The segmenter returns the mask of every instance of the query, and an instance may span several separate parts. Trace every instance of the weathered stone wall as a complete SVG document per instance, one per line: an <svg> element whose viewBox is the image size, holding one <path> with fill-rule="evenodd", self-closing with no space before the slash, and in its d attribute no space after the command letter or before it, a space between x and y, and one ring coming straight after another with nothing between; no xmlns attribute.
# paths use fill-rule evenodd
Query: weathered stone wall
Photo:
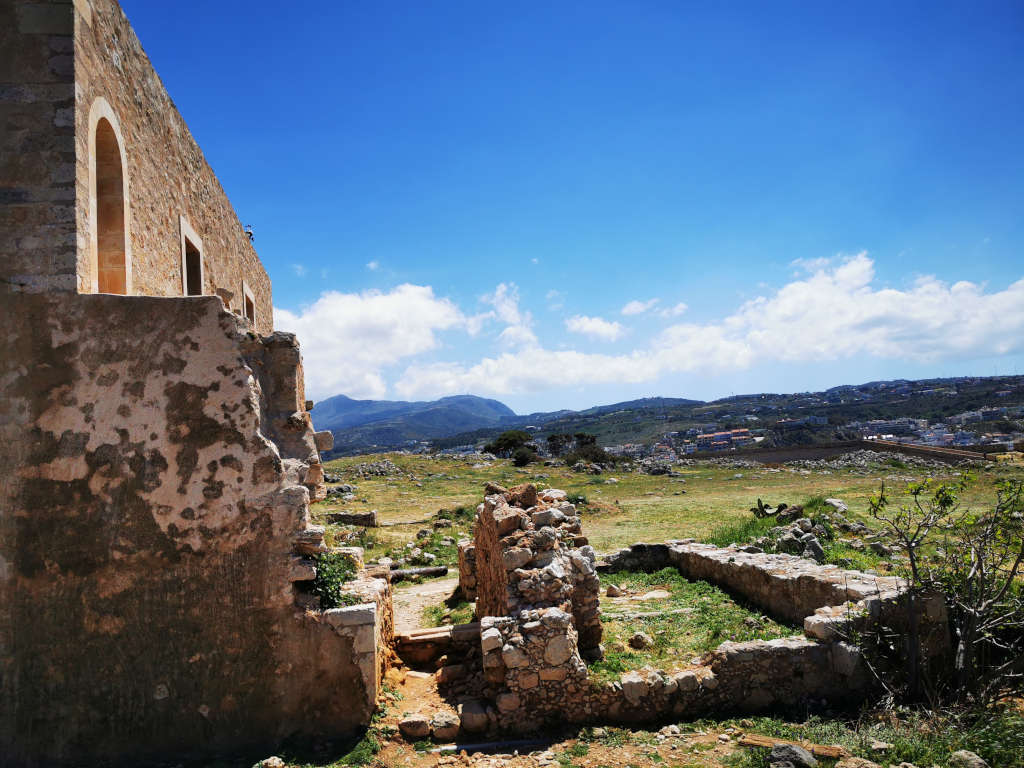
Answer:
<svg viewBox="0 0 1024 768"><path fill-rule="evenodd" d="M131 294L180 297L183 293L181 256L182 216L201 241L204 294L220 292L230 310L243 313L243 279L254 296L256 332L268 334L273 328L270 282L229 200L159 78L116 0L77 0L75 14L74 60L75 92L74 128L76 145L77 259L78 291L93 292L91 262L90 163L95 161L95 148L90 158L90 117L99 98L105 100L119 123L127 169L131 263Z"/></svg>
<svg viewBox="0 0 1024 768"><path fill-rule="evenodd" d="M871 683L859 649L848 642L853 630L881 621L897 627L905 596L899 579L820 565L794 556L744 552L736 547L720 548L688 541L635 545L609 556L597 566L603 571L675 568L688 577L720 585L783 618L804 623L805 635L768 641L726 642L700 659L679 660L677 669L669 672L647 668L624 673L618 681L597 683L589 677L571 604L526 603L521 599L537 582L537 573L514 569L525 535L537 518L503 502L517 493L487 496L478 513L475 575L479 593L490 614L480 619L484 695L493 705L488 711L497 730L525 734L553 721L609 723L653 722L671 717L696 717L711 714L797 710L811 703L849 704L864 697ZM920 614L925 657L941 661L949 646L945 607L940 597L924 598ZM506 615L501 615L500 593L493 589L500 558L493 553L496 543L506 560Z"/></svg>
<svg viewBox="0 0 1024 768"><path fill-rule="evenodd" d="M905 584L900 578L844 569L834 565L822 565L806 558L785 554L750 553L734 546L721 548L687 539L659 544L639 543L608 556L598 567L602 570L655 570L674 566L687 578L706 581L726 588L784 620L801 624L807 637L831 641L848 636L853 625L877 622L898 626L905 615ZM939 659L950 650L950 640L945 603L941 595L931 594L919 598L921 642L925 653Z"/></svg>
<svg viewBox="0 0 1024 768"><path fill-rule="evenodd" d="M72 60L74 12L71 3L10 0L0 5L0 210L0 291L74 291L77 277L77 248L75 203L74 73Z"/></svg>
<svg viewBox="0 0 1024 768"><path fill-rule="evenodd" d="M389 633L390 604L369 595L373 616L343 627L322 612L301 608L295 586L316 573L308 556L323 550L322 531L308 528L307 464L284 454L269 438L280 415L302 402L301 380L291 368L295 340L278 335L261 341L215 297L182 299L98 295L9 293L0 304L0 379L4 386L0 406L0 752L8 765L35 765L269 745L294 732L340 734L368 721L382 660L369 654L366 625L378 636Z"/></svg>
<svg viewBox="0 0 1024 768"><path fill-rule="evenodd" d="M534 486L527 484L507 490L493 485L478 510L475 528L477 616L512 616L542 608L554 607L571 614L582 652L588 656L599 657L602 630L598 610L599 580L593 568L595 553L580 533L580 520L573 505L567 501L565 492L553 489L538 492Z"/></svg>
<svg viewBox="0 0 1024 768"><path fill-rule="evenodd" d="M458 541L458 559L459 587L464 598L471 603L477 599L476 556L476 547L474 541L466 539Z"/></svg>

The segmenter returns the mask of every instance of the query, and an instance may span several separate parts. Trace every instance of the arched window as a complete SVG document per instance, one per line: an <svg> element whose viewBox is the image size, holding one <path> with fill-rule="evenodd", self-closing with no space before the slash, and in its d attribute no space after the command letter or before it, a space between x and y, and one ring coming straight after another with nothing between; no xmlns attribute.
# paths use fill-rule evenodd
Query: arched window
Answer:
<svg viewBox="0 0 1024 768"><path fill-rule="evenodd" d="M100 98L94 103L90 116L90 184L91 188L90 215L91 242L90 265L92 290L102 293L127 294L131 292L131 250L129 232L128 192L123 140L117 119L106 100Z"/></svg>
<svg viewBox="0 0 1024 768"><path fill-rule="evenodd" d="M123 181L120 149L112 126L108 120L101 118L96 127L96 181L97 227L97 252L98 292L103 293L125 294L127 290Z"/></svg>

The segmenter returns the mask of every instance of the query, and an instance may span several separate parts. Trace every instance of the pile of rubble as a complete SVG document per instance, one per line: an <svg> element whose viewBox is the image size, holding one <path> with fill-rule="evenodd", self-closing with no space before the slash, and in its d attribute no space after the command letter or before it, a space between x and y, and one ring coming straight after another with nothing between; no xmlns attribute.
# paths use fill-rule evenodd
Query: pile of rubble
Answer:
<svg viewBox="0 0 1024 768"><path fill-rule="evenodd" d="M934 460L907 454L896 454L862 449L843 454L835 458L815 460L794 460L785 463L789 467L820 470L825 469L832 470L853 469L868 469L875 465L884 464L894 459L909 467L928 469L937 469L950 470L950 464Z"/></svg>
<svg viewBox="0 0 1024 768"><path fill-rule="evenodd" d="M408 473L396 465L389 459L385 459L378 461L361 463L351 468L350 470L362 478L371 477L395 477L408 475Z"/></svg>
<svg viewBox="0 0 1024 768"><path fill-rule="evenodd" d="M638 460L634 465L635 471L654 476L661 475L674 476L679 476L679 473L674 470L672 464L666 461L652 458L646 458Z"/></svg>
<svg viewBox="0 0 1024 768"><path fill-rule="evenodd" d="M328 500L334 500L351 501L356 499L354 493L357 489L357 485L344 483L340 485L334 485L327 488L325 498Z"/></svg>

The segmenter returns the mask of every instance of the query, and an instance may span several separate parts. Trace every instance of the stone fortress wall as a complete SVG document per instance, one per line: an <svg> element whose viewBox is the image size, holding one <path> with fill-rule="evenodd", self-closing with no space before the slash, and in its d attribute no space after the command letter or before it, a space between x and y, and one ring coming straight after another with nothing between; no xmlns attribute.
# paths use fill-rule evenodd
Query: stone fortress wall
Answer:
<svg viewBox="0 0 1024 768"><path fill-rule="evenodd" d="M313 429L297 412L297 345L289 334L256 337L214 297L184 299L22 293L5 295L2 307L0 438L0 748L8 766L191 754L269 745L293 733L345 734L370 720L391 631L390 587L382 580L363 579L353 585L367 601L344 620L319 610L302 585L315 577L315 555L326 550L322 530L309 525L306 451ZM283 429L293 430L290 441L270 439Z"/></svg>
<svg viewBox="0 0 1024 768"><path fill-rule="evenodd" d="M73 47L74 10L71 3L26 2L0 2L0 181L0 286L0 290L49 291L76 291L77 282L77 233L75 201L75 93Z"/></svg>
<svg viewBox="0 0 1024 768"><path fill-rule="evenodd" d="M116 0L79 0L59 2L13 0L0 9L0 40L6 53L0 76L0 102L5 114L3 183L9 192L0 200L0 220L9 225L0 240L7 285L29 292L73 291L155 296L220 295L232 312L251 318L254 330L265 335L273 329L270 281L222 187L153 68ZM189 264L194 264L193 286L189 286Z"/></svg>
<svg viewBox="0 0 1024 768"><path fill-rule="evenodd" d="M393 624L390 585L363 573L348 587L360 604L324 611L310 592L319 555L327 551L323 529L309 525L308 502L325 493L319 451L330 448L330 433L314 433L296 337L272 331L271 284L222 189L114 0L6 0L0 6L0 380L0 762L13 767L199 757L223 750L264 749L291 735L343 736L369 723L388 658Z"/></svg>

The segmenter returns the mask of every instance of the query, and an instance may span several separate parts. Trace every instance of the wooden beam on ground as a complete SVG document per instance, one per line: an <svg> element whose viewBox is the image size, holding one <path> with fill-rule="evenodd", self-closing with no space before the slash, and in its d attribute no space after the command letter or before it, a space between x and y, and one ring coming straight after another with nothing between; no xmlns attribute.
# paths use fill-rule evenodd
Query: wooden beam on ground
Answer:
<svg viewBox="0 0 1024 768"><path fill-rule="evenodd" d="M837 759L850 756L849 752L841 746L813 744L805 741L796 741L753 734L744 734L737 743L742 746L752 747L771 748L778 745L789 745L802 747L810 752L815 756L832 759Z"/></svg>

